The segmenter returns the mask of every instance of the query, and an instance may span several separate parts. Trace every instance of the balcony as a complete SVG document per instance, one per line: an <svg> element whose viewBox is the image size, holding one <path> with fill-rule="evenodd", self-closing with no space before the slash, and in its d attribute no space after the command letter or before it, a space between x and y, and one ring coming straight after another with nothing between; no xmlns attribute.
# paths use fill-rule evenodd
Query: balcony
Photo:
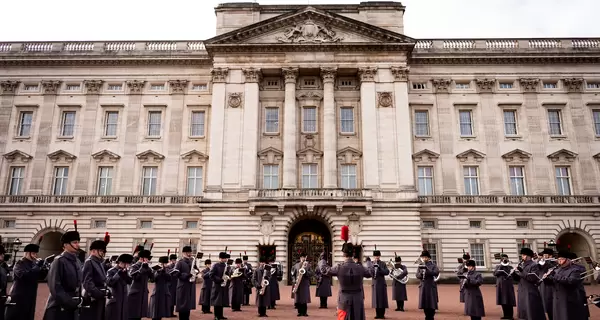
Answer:
<svg viewBox="0 0 600 320"><path fill-rule="evenodd" d="M53 205L61 207L72 205L92 205L101 206L128 205L135 206L153 204L159 205L166 204L175 204L179 205L192 204L197 204L202 197L186 196L120 196L116 195L104 196L86 195L82 196L66 195L62 196L44 195L20 195L18 196L0 196L0 206L20 206L43 205Z"/></svg>
<svg viewBox="0 0 600 320"><path fill-rule="evenodd" d="M545 205L560 205L589 204L596 205L600 204L600 196L577 195L571 196L560 196L556 195L550 196L539 195L523 196L514 196L510 195L496 196L491 195L471 196L461 196L436 195L432 196L419 196L418 201L426 205L469 205L530 205L534 206Z"/></svg>

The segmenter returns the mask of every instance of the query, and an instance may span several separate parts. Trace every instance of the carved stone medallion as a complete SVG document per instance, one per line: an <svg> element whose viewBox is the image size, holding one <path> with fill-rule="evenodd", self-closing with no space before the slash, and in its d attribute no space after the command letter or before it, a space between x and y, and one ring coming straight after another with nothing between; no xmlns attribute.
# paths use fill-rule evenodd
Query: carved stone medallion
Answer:
<svg viewBox="0 0 600 320"><path fill-rule="evenodd" d="M268 213L261 216L260 229L261 234L265 236L269 236L270 235L274 232L275 228L275 222L273 218L274 217L269 214Z"/></svg>
<svg viewBox="0 0 600 320"><path fill-rule="evenodd" d="M228 99L228 103L229 107L234 108L240 108L242 105L243 100L242 99L242 93L238 92L234 93L230 93Z"/></svg>
<svg viewBox="0 0 600 320"><path fill-rule="evenodd" d="M393 97L392 92L379 92L377 93L378 105L380 107L386 108L389 107L393 107Z"/></svg>
<svg viewBox="0 0 600 320"><path fill-rule="evenodd" d="M277 41L284 43L332 43L339 42L344 39L336 35L336 32L325 26L316 23L309 19L306 21L286 30L283 36L277 38Z"/></svg>

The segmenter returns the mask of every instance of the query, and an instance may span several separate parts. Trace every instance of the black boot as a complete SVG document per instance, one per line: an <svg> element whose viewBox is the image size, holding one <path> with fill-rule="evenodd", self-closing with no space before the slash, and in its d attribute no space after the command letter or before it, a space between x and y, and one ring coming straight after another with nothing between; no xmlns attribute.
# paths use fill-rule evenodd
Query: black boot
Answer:
<svg viewBox="0 0 600 320"><path fill-rule="evenodd" d="M322 309L326 309L327 307L327 297L320 297L320 307L318 308Z"/></svg>

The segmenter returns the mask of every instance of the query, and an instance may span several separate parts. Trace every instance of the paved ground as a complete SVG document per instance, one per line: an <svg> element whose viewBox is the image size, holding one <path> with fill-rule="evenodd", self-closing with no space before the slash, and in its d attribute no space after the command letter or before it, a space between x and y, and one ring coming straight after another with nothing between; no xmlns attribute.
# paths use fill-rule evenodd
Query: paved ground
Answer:
<svg viewBox="0 0 600 320"><path fill-rule="evenodd" d="M459 303L458 290L458 285L439 285L439 291L440 309L436 315L436 320L444 320L471 319L463 315L463 305ZM408 300L405 306L406 312L395 312L395 302L391 301L391 292L388 293L391 309L386 310L386 319L402 319L419 320L424 318L423 313L417 309L418 299L418 285L408 285ZM296 315L290 295L292 286L281 286L283 301L280 300L276 310L268 310L269 319L295 319ZM333 287L334 297L329 298L329 309L318 309L318 298L314 298L308 309L309 319L335 319L335 305L337 288ZM485 301L486 319L499 319L501 315L501 309L495 305L495 285L484 285L482 290ZM225 316L231 320L237 320L257 318L256 308L252 305L243 308L242 312L233 312L229 309L225 309ZM37 303L36 320L42 320L43 312L48 294L47 284L40 284ZM367 319L374 319L374 309L370 309L371 293L370 286L366 286L365 298L367 310ZM193 320L214 319L209 315L204 315L198 310L194 310L191 315ZM588 294L600 294L600 286L585 286ZM600 319L600 308L591 307L591 319ZM310 291L316 290L313 285ZM198 298L200 285L198 288Z"/></svg>

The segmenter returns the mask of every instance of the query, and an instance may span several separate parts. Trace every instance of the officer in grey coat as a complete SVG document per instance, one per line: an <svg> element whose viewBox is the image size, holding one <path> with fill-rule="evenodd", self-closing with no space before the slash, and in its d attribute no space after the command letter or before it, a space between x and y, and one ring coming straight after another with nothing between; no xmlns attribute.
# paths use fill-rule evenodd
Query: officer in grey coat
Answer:
<svg viewBox="0 0 600 320"><path fill-rule="evenodd" d="M398 280L394 279L392 285L392 299L396 301L397 309L396 307L395 311L400 311L404 312L404 302L407 301L407 293L406 284L400 283ZM395 256L395 263L394 267L399 270L402 272L398 275L397 279L402 279L408 275L407 268L400 262L402 261L400 256Z"/></svg>
<svg viewBox="0 0 600 320"><path fill-rule="evenodd" d="M465 300L464 311L465 315L470 316L472 320L481 320L481 318L485 316L485 311L483 297L479 287L483 284L483 278L481 274L476 271L476 264L474 260L468 260L466 264L468 271L464 275L464 284L462 289L465 295Z"/></svg>
<svg viewBox="0 0 600 320"><path fill-rule="evenodd" d="M202 271L201 269L200 275L203 280L203 282L200 294L199 304L202 305L202 314L213 314L210 310L211 292L213 283L210 277L210 271L212 263L210 259L206 259L204 263L205 267Z"/></svg>
<svg viewBox="0 0 600 320"><path fill-rule="evenodd" d="M513 319L513 308L516 306L516 302L514 288L512 274L514 268L510 264L507 254L501 254L501 263L497 265L494 271L494 275L496 278L496 304L501 306L503 311L503 317L500 319Z"/></svg>
<svg viewBox="0 0 600 320"><path fill-rule="evenodd" d="M272 266L266 264L267 258L262 255L259 259L259 266L255 270L253 274L252 281L253 285L256 289L256 297L255 302L258 309L259 317L267 317L266 310L271 305L270 291L268 287L270 285L271 271Z"/></svg>
<svg viewBox="0 0 600 320"><path fill-rule="evenodd" d="M232 311L237 312L241 311L241 305L243 304L244 294L244 288L245 274L244 269L245 269L242 265L242 259L238 257L235 261L235 266L233 266L233 270L237 270L238 277L232 272L232 277L229 284L229 298Z"/></svg>
<svg viewBox="0 0 600 320"><path fill-rule="evenodd" d="M547 277L540 285L539 288L544 308L549 320L553 320L553 306L552 308L553 301L554 285L551 278ZM553 258L554 252L551 248L544 248L541 254L542 258L538 261L539 266L539 270L538 275L541 278L547 272L551 269L557 266L556 262L547 260Z"/></svg>
<svg viewBox="0 0 600 320"><path fill-rule="evenodd" d="M588 297L585 290L583 281L576 287L576 292L584 305L584 319L586 319L590 317L589 309L587 305L588 301ZM586 267L579 264L570 263L575 268L581 273L587 272L586 271ZM577 259L577 255L573 252L569 252L569 256L567 258L571 260Z"/></svg>
<svg viewBox="0 0 600 320"><path fill-rule="evenodd" d="M339 282L338 301L337 309L338 315L337 319L350 320L365 320L364 296L363 287L363 278L371 278L371 272L361 264L354 261L353 257L354 247L351 243L344 243L342 249L345 261L332 267L328 273L331 276L337 276Z"/></svg>
<svg viewBox="0 0 600 320"><path fill-rule="evenodd" d="M426 250L422 251L420 258L422 262L417 269L416 278L421 281L419 288L419 309L424 310L425 320L434 320L435 312L438 308L438 297L437 284L435 279L439 274L439 268L431 260L431 254Z"/></svg>
<svg viewBox="0 0 600 320"><path fill-rule="evenodd" d="M252 293L252 286L253 288L252 279L253 268L252 266L248 261L248 257L249 256L245 255L242 257L244 270L246 277L246 278L244 282L244 296L243 305L245 306L249 305L250 297Z"/></svg>
<svg viewBox="0 0 600 320"><path fill-rule="evenodd" d="M539 280L537 275L539 272L539 265L531 259L534 254L532 250L528 248L522 248L520 252L522 261L513 274L514 279L519 280L518 291L518 303L517 310L519 319L536 320L545 320L546 318L540 293L537 287Z"/></svg>
<svg viewBox="0 0 600 320"><path fill-rule="evenodd" d="M385 309L389 307L388 302L387 289L387 285L385 277L387 275L389 275L389 270L386 265L386 263L380 260L381 254L380 250L373 251L373 263L369 265L369 269L371 273L372 277L372 308L375 308L376 312L375 319L385 319Z"/></svg>
<svg viewBox="0 0 600 320"><path fill-rule="evenodd" d="M121 254L117 259L117 265L114 267L108 270L106 278L107 284L111 292L111 297L108 298L106 305L106 320L129 320L128 313L128 287L133 281L128 272L128 269L134 258L131 254Z"/></svg>
<svg viewBox="0 0 600 320"><path fill-rule="evenodd" d="M171 299L170 300L170 317L174 317L174 314L176 302L176 292L178 277L178 271L172 272L175 268L177 261L177 254L170 254L169 259L170 260L168 265L166 268L168 273L170 274L169 289Z"/></svg>
<svg viewBox="0 0 600 320"><path fill-rule="evenodd" d="M327 299L332 296L332 289L331 291L332 283L332 279L328 272L331 267L328 264L326 254L325 252L321 252L320 256L316 271L317 280L316 297L320 297L320 309L327 308Z"/></svg>
<svg viewBox="0 0 600 320"><path fill-rule="evenodd" d="M455 272L456 273L458 278L459 278L459 299L461 303L465 303L464 292L464 284L465 278L463 275L467 273L467 269L466 264L470 259L471 258L469 254L467 253L463 253L462 260L463 262L458 265Z"/></svg>
<svg viewBox="0 0 600 320"><path fill-rule="evenodd" d="M43 320L68 320L77 319L83 300L81 297L82 266L80 260L78 259L80 235L77 231L68 231L60 237L64 252L54 260L50 268L47 281L50 293L47 302Z"/></svg>
<svg viewBox="0 0 600 320"><path fill-rule="evenodd" d="M564 320L587 319L589 318L587 307L581 299L580 295L576 292L578 287L584 281L581 277L581 269L571 263L570 253L562 251L558 253L558 268L548 276L553 282L553 320Z"/></svg>
<svg viewBox="0 0 600 320"><path fill-rule="evenodd" d="M154 280L154 273L149 264L151 257L151 252L148 250L141 250L138 254L138 260L135 264L131 266L129 273L133 280L133 282L129 288L128 297L128 307L129 309L128 314L130 319L139 319L147 317L149 295L148 284L148 280Z"/></svg>
<svg viewBox="0 0 600 320"><path fill-rule="evenodd" d="M155 320L159 320L162 318L170 317L171 313L170 307L171 303L171 298L169 290L169 283L171 279L171 276L168 269L166 268L169 261L168 256L160 256L158 262L159 264L153 268L154 289L150 297L150 303L148 307L148 311L147 316Z"/></svg>
<svg viewBox="0 0 600 320"><path fill-rule="evenodd" d="M84 298L85 299L90 301L89 307L81 309L81 319L98 320L103 320L105 317L105 313L106 297L108 293L108 290L106 286L106 272L104 269L104 257L106 252L107 244L101 240L97 240L92 242L89 248L90 250L90 257L84 262L82 274L83 274L83 287L85 291Z"/></svg>
<svg viewBox="0 0 600 320"><path fill-rule="evenodd" d="M277 264L274 263L274 261L270 261L271 263L271 271L269 290L270 288L270 295L271 303L268 309L276 309L276 301L280 300L280 294L279 281L281 281L280 277L282 277L282 275L279 269L277 268Z"/></svg>
<svg viewBox="0 0 600 320"><path fill-rule="evenodd" d="M228 295L227 280L223 278L226 276L229 277L228 267L226 263L229 258L229 254L225 252L219 252L219 262L214 264L211 269L210 274L210 279L212 280L213 284L211 291L211 306L213 306L215 319L216 320L226 319L223 314L223 309L228 303Z"/></svg>
<svg viewBox="0 0 600 320"><path fill-rule="evenodd" d="M312 270L310 265L306 259L307 256L305 252L300 252L300 261L293 266L292 274L294 275L295 281L294 288L295 290L294 303L298 312L298 317L303 316L307 317L307 307L308 303L311 303L310 290L310 279L314 274Z"/></svg>
<svg viewBox="0 0 600 320"><path fill-rule="evenodd" d="M180 320L189 320L191 311L196 308L196 283L189 280L193 277L192 269L194 268L191 257L192 255L192 250L191 246L184 246L182 249L183 258L178 261L175 267L178 271L178 278L176 298L176 311L178 312Z"/></svg>
<svg viewBox="0 0 600 320"><path fill-rule="evenodd" d="M5 320L34 320L35 314L38 285L38 281L44 279L48 272L47 268L43 268L44 260L36 261L39 250L39 245L35 244L27 244L24 249L24 256L21 260L17 261L13 268L13 282L9 296L10 302L7 303L5 315Z"/></svg>

